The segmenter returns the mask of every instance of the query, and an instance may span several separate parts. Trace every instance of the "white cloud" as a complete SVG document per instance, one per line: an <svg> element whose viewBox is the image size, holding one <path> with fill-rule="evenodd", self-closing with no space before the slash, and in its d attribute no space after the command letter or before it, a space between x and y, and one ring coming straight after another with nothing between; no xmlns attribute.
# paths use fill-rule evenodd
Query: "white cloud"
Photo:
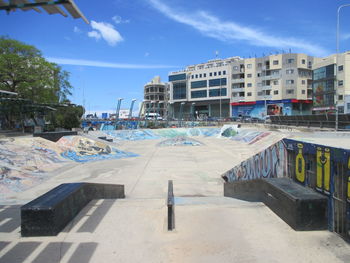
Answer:
<svg viewBox="0 0 350 263"><path fill-rule="evenodd" d="M328 54L327 50L315 44L304 41L306 40L290 37L278 37L261 31L255 28L244 26L232 21L222 21L217 17L210 14L204 11L191 12L190 14L180 12L179 10L174 10L159 0L148 0L151 5L160 12L169 18L180 23L190 26L202 33L203 35L220 40L225 42L242 41L248 42L251 45L258 46L262 46L287 49L290 48L298 50L298 52L304 52L312 54L312 55L321 56Z"/></svg>
<svg viewBox="0 0 350 263"><path fill-rule="evenodd" d="M96 38L94 39L99 40L101 38L101 34L96 31L90 31L89 33L88 31L88 36L92 38Z"/></svg>
<svg viewBox="0 0 350 263"><path fill-rule="evenodd" d="M350 33L346 33L342 35L341 36L340 38L343 40L347 40L350 39Z"/></svg>
<svg viewBox="0 0 350 263"><path fill-rule="evenodd" d="M112 19L116 24L129 23L130 21L129 19L123 20L121 16L116 15L112 17Z"/></svg>
<svg viewBox="0 0 350 263"><path fill-rule="evenodd" d="M82 31L76 26L74 26L73 31L76 33L82 33Z"/></svg>
<svg viewBox="0 0 350 263"><path fill-rule="evenodd" d="M69 65L82 66L88 66L97 67L110 68L131 69L148 69L167 68L178 68L178 66L170 65L159 65L137 64L115 63L87 60L77 59L59 58L51 57L47 57L46 59L51 62L59 64Z"/></svg>
<svg viewBox="0 0 350 263"><path fill-rule="evenodd" d="M123 41L123 39L119 32L114 28L114 26L108 23L102 22L97 22L92 20L91 23L91 27L95 30L88 32L88 36L94 38L98 39L103 38L110 46L114 46L118 43L122 41Z"/></svg>

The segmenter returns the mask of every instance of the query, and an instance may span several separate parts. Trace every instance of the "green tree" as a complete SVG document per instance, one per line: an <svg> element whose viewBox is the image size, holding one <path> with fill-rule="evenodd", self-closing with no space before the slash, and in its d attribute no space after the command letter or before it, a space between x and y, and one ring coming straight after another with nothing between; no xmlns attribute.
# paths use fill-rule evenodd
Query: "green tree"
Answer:
<svg viewBox="0 0 350 263"><path fill-rule="evenodd" d="M0 37L0 89L18 93L20 98L28 99L36 103L59 103L66 99L71 93L72 87L69 81L69 73L61 69L58 65L46 61L39 50L33 46L25 44L19 41L2 37Z"/></svg>
<svg viewBox="0 0 350 263"><path fill-rule="evenodd" d="M23 100L9 101L0 101L0 106L10 127L16 122L23 121L23 114L25 108L28 109L28 103L32 109L36 109L31 105L44 104L55 105L65 103L69 103L68 98L71 94L73 88L69 80L70 73L64 70L59 66L46 60L41 53L36 47L26 44L16 40L4 37L0 37L0 90L4 90L18 93L18 98ZM69 106L65 108L59 107L56 113L51 114L61 121L55 121L55 127L78 127L82 113L80 115L81 109L77 106ZM26 111L27 117L34 117L36 112L33 110L30 112Z"/></svg>

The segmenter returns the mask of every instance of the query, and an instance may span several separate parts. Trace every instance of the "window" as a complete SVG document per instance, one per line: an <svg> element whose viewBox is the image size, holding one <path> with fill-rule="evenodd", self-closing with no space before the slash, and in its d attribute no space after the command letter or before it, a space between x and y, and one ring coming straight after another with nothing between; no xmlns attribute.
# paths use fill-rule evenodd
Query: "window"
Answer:
<svg viewBox="0 0 350 263"><path fill-rule="evenodd" d="M278 80L274 80L273 83L273 85L278 85Z"/></svg>
<svg viewBox="0 0 350 263"><path fill-rule="evenodd" d="M247 83L247 87L252 87L252 83Z"/></svg>
<svg viewBox="0 0 350 263"><path fill-rule="evenodd" d="M234 70L238 70L238 66L234 66L233 69Z"/></svg>
<svg viewBox="0 0 350 263"><path fill-rule="evenodd" d="M278 93L278 90L274 90L274 95L278 95L279 91Z"/></svg>
<svg viewBox="0 0 350 263"><path fill-rule="evenodd" d="M192 80L194 77L194 75L191 75Z"/></svg>
<svg viewBox="0 0 350 263"><path fill-rule="evenodd" d="M269 90L264 90L264 92L266 95L270 95L271 91Z"/></svg>
<svg viewBox="0 0 350 263"><path fill-rule="evenodd" d="M218 75L217 74L217 72L214 72L214 76Z"/></svg>
<svg viewBox="0 0 350 263"><path fill-rule="evenodd" d="M338 66L338 71L343 71L343 65L339 65L341 66Z"/></svg>
<svg viewBox="0 0 350 263"><path fill-rule="evenodd" d="M304 79L303 81L302 79L301 84L305 85L306 81Z"/></svg>
<svg viewBox="0 0 350 263"><path fill-rule="evenodd" d="M343 86L343 80L339 80L338 82L338 86Z"/></svg>
<svg viewBox="0 0 350 263"><path fill-rule="evenodd" d="M294 80L286 80L286 84L294 84Z"/></svg>
<svg viewBox="0 0 350 263"><path fill-rule="evenodd" d="M257 77L260 77L261 75L261 73L257 73Z"/></svg>
<svg viewBox="0 0 350 263"><path fill-rule="evenodd" d="M252 68L252 64L247 64L247 68L249 69Z"/></svg>
<svg viewBox="0 0 350 263"><path fill-rule="evenodd" d="M278 65L279 63L279 61L277 60L273 60L273 65Z"/></svg>
<svg viewBox="0 0 350 263"><path fill-rule="evenodd" d="M195 78L198 78L198 74L197 75L196 73Z"/></svg>
<svg viewBox="0 0 350 263"><path fill-rule="evenodd" d="M294 59L292 58L288 59L287 58L287 63L290 64L294 63Z"/></svg>
<svg viewBox="0 0 350 263"><path fill-rule="evenodd" d="M347 109L350 110L350 103L347 103Z"/></svg>
<svg viewBox="0 0 350 263"><path fill-rule="evenodd" d="M262 83L260 82L256 85L259 87L263 86L262 85Z"/></svg>
<svg viewBox="0 0 350 263"><path fill-rule="evenodd" d="M218 75L221 75L221 71L220 72L219 70Z"/></svg>
<svg viewBox="0 0 350 263"><path fill-rule="evenodd" d="M287 94L294 94L294 90L292 89L287 89L286 92L287 90Z"/></svg>
<svg viewBox="0 0 350 263"><path fill-rule="evenodd" d="M294 69L287 69L286 72L286 74L293 74L294 73Z"/></svg>
<svg viewBox="0 0 350 263"><path fill-rule="evenodd" d="M203 74L205 79L206 76L206 73Z"/></svg>
<svg viewBox="0 0 350 263"><path fill-rule="evenodd" d="M202 74L199 74L199 78L202 78Z"/></svg>
<svg viewBox="0 0 350 263"><path fill-rule="evenodd" d="M261 91L257 93L258 96L262 96L263 95L263 91L262 93Z"/></svg>
<svg viewBox="0 0 350 263"><path fill-rule="evenodd" d="M226 88L222 88L220 92L220 89L215 89L209 90L209 97L225 96L227 95L227 90Z"/></svg>
<svg viewBox="0 0 350 263"><path fill-rule="evenodd" d="M178 82L173 84L173 99L186 99L186 82Z"/></svg>
<svg viewBox="0 0 350 263"><path fill-rule="evenodd" d="M198 91L191 91L191 98L200 98L207 97L207 90L202 90Z"/></svg>
<svg viewBox="0 0 350 263"><path fill-rule="evenodd" d="M203 81L195 81L191 82L191 89L200 88L208 87L207 86L207 81L205 80L201 80Z"/></svg>
<svg viewBox="0 0 350 263"><path fill-rule="evenodd" d="M258 68L261 68L262 67L262 63L258 63Z"/></svg>
<svg viewBox="0 0 350 263"><path fill-rule="evenodd" d="M171 75L169 77L169 81L173 81L184 80L186 79L186 75L184 72L183 74Z"/></svg>
<svg viewBox="0 0 350 263"><path fill-rule="evenodd" d="M306 60L304 59L302 59L301 62L302 64L306 64Z"/></svg>
<svg viewBox="0 0 350 263"><path fill-rule="evenodd" d="M252 92L247 92L247 96L252 96Z"/></svg>
<svg viewBox="0 0 350 263"><path fill-rule="evenodd" d="M209 87L220 86L226 85L227 83L227 82L226 78L220 78L222 79L218 78L220 79L210 79L209 82Z"/></svg>
<svg viewBox="0 0 350 263"><path fill-rule="evenodd" d="M251 78L252 76L252 74L247 74L247 78Z"/></svg>
<svg viewBox="0 0 350 263"><path fill-rule="evenodd" d="M223 74L224 75L226 75L226 71L224 69Z"/></svg>
<svg viewBox="0 0 350 263"><path fill-rule="evenodd" d="M343 99L343 95L339 95L338 98L338 100L342 101Z"/></svg>
<svg viewBox="0 0 350 263"><path fill-rule="evenodd" d="M301 92L302 94L306 94L306 90L302 90Z"/></svg>
<svg viewBox="0 0 350 263"><path fill-rule="evenodd" d="M212 72L211 73L210 71L209 76L212 77Z"/></svg>

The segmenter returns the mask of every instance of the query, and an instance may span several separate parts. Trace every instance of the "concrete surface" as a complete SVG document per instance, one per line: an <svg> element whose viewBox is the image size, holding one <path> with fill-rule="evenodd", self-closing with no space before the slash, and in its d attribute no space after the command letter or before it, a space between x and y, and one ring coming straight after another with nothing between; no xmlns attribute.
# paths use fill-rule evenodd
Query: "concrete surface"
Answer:
<svg viewBox="0 0 350 263"><path fill-rule="evenodd" d="M284 137L282 133L274 133L251 145L223 138L196 138L203 146L161 147L156 146L163 140L127 141L118 143L118 149L139 154L139 157L94 162L70 164L53 173L47 181L28 190L11 196L0 207L0 262L176 262L344 262L350 262L350 247L337 235L327 231L295 232L284 222L263 204L258 202L249 202L223 197L223 181L220 177L224 172ZM19 205L23 204L46 192L59 184L78 181L125 184L126 200L93 200L80 213L57 237L38 237L24 238L20 237ZM166 201L168 180L173 180L176 199L175 218L176 230L167 232L167 210Z"/></svg>

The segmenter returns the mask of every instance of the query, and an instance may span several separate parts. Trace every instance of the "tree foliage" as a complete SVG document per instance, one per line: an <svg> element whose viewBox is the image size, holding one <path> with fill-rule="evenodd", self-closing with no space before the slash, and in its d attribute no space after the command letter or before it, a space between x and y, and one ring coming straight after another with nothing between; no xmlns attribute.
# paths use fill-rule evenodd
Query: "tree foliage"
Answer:
<svg viewBox="0 0 350 263"><path fill-rule="evenodd" d="M46 60L40 51L35 47L16 40L4 37L0 37L0 90L4 90L18 93L17 98L29 101L33 104L56 104L66 103L71 104L68 100L73 88L69 81L70 74L59 66ZM82 114L80 115L82 108L70 106L65 108L59 108L55 113L55 119L59 120L55 124L62 127L67 127L72 125L79 126L79 120ZM5 117L9 123L12 121L25 118L20 114L19 116L17 108L22 109L23 107L18 107L18 102L14 103L8 102L2 102L2 107L6 106L6 112ZM29 114L33 118L35 113L33 112Z"/></svg>

